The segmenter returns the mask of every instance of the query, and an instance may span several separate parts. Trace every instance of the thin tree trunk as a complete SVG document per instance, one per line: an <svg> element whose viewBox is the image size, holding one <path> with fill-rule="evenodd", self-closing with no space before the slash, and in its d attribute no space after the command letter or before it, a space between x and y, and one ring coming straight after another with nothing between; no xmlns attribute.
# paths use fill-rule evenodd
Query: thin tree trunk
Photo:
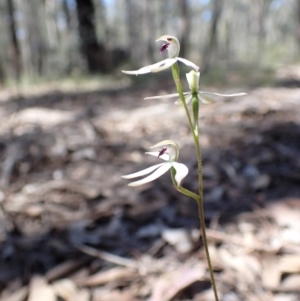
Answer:
<svg viewBox="0 0 300 301"><path fill-rule="evenodd" d="M296 9L296 13L297 29L297 38L299 50L299 56L300 54L300 0L298 0L296 5L297 5Z"/></svg>
<svg viewBox="0 0 300 301"><path fill-rule="evenodd" d="M212 60L213 56L216 54L217 50L217 42L218 24L221 17L221 15L223 7L223 0L213 0L212 6L213 5L212 11L213 9L211 23L209 33L208 41L204 51L203 60L203 65L202 70L207 72L210 67Z"/></svg>
<svg viewBox="0 0 300 301"><path fill-rule="evenodd" d="M44 12L45 6L45 0L26 0L18 2L22 5L22 10L24 13L24 26L26 29L27 34L23 46L25 43L25 48L23 47L26 56L24 61L27 66L27 70L31 70L31 75L36 76L36 75L41 76L45 74L47 70L47 63L46 65L48 49L47 44L45 40L45 35L44 22L45 16ZM30 64L25 61L30 61Z"/></svg>
<svg viewBox="0 0 300 301"><path fill-rule="evenodd" d="M8 13L9 25L9 31L11 39L11 52L12 64L13 62L15 76L18 81L20 80L22 70L21 59L21 52L19 43L16 34L16 26L14 17L15 9L14 5L13 0L7 0Z"/></svg>
<svg viewBox="0 0 300 301"><path fill-rule="evenodd" d="M185 57L186 57L188 51L189 35L191 25L190 21L191 19L189 13L189 8L188 1L186 0L179 0L180 20L180 25L179 29L180 41L181 50L180 51L180 56Z"/></svg>
<svg viewBox="0 0 300 301"><path fill-rule="evenodd" d="M68 30L71 31L72 29L71 20L71 16L68 4L68 1L67 0L63 0L62 3L62 7L65 17L67 25Z"/></svg>
<svg viewBox="0 0 300 301"><path fill-rule="evenodd" d="M129 35L130 55L131 63L133 67L137 67L142 65L146 63L147 59L147 44L145 36L143 33L143 29L144 23L143 25L144 17L142 8L142 4L143 3L131 0L126 0L126 4L128 28Z"/></svg>
<svg viewBox="0 0 300 301"><path fill-rule="evenodd" d="M5 81L6 78L5 73L4 67L2 62L2 58L0 56L0 85L4 85Z"/></svg>
<svg viewBox="0 0 300 301"><path fill-rule="evenodd" d="M76 0L77 6L78 25L79 29L79 35L81 43L81 52L86 61L89 73L94 73L101 72L99 73L107 72L109 68L109 62L108 55L105 48L103 44L99 44L97 38L95 24L95 10L94 5L92 0Z"/></svg>
<svg viewBox="0 0 300 301"><path fill-rule="evenodd" d="M147 38L147 55L150 63L154 61L154 55L153 42L154 38L157 38L154 36L155 32L155 28L154 24L155 22L154 3L149 1L145 1L145 14L146 24L148 29Z"/></svg>
<svg viewBox="0 0 300 301"><path fill-rule="evenodd" d="M259 10L257 18L258 30L258 35L257 33L258 38L257 49L257 54L255 59L257 62L257 59L262 57L262 54L264 49L266 34L266 30L265 26L266 20L267 17L269 12L270 4L272 0L263 0L259 1Z"/></svg>
<svg viewBox="0 0 300 301"><path fill-rule="evenodd" d="M96 23L97 27L96 31L98 35L98 39L106 44L108 43L109 38L108 21L106 17L106 7L103 1L104 0L97 0L94 5L95 5L95 13L97 22Z"/></svg>
<svg viewBox="0 0 300 301"><path fill-rule="evenodd" d="M47 33L48 43L48 45L51 51L55 51L55 50L59 49L61 42L60 36L57 23L57 19L56 15L57 11L57 6L56 8L57 3L54 1L49 1L49 0L45 2L44 6L44 10L43 14L45 19L45 25Z"/></svg>

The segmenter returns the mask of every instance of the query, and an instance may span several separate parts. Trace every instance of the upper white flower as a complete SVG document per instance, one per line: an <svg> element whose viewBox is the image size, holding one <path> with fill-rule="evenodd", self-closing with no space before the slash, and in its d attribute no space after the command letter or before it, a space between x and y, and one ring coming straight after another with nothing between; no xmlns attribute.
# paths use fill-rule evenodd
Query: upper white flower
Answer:
<svg viewBox="0 0 300 301"><path fill-rule="evenodd" d="M162 71L170 67L178 61L179 61L192 68L197 71L199 70L199 67L192 62L183 58L178 57L180 49L180 44L177 38L169 35L164 35L157 39L156 41L163 41L165 42L160 49L161 52L168 51L168 56L170 57L166 59L154 64L146 66L140 69L132 71L121 71L124 73L132 75L136 75L150 73L154 73Z"/></svg>
<svg viewBox="0 0 300 301"><path fill-rule="evenodd" d="M168 171L172 167L175 169L176 173L174 178L178 186L179 186L188 173L188 169L186 165L176 162L178 158L179 153L179 149L177 145L174 141L170 140L165 140L149 148L164 147L158 152L146 152L146 154L154 156L163 159L165 162L155 165L138 172L131 174L122 176L122 178L129 179L139 177L150 174L150 175L140 180L133 182L129 183L128 186L139 186L152 181L156 179Z"/></svg>
<svg viewBox="0 0 300 301"><path fill-rule="evenodd" d="M196 72L193 70L186 74L186 76L189 86L190 90L189 92L185 92L183 93L185 97L186 101L186 103L189 103L194 95L196 94L197 95L199 100L205 104L209 104L217 102L216 101L212 96L231 97L242 96L247 94L245 93L223 94L210 92L202 91L199 90L199 88L200 72ZM179 96L178 92L173 94L157 96L147 97L144 99L159 99L168 98L179 97ZM178 99L175 103L176 104L180 104L182 100Z"/></svg>

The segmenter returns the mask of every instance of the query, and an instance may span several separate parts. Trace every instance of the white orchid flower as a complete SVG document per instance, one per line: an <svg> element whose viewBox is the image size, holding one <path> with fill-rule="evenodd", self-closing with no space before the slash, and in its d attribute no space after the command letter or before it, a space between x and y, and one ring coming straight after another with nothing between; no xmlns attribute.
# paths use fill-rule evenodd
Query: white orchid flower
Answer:
<svg viewBox="0 0 300 301"><path fill-rule="evenodd" d="M165 162L155 165L138 172L131 174L122 176L122 178L127 179L131 179L142 176L150 174L150 175L140 180L133 182L129 183L128 186L139 186L152 181L158 178L172 168L174 168L176 172L174 178L176 182L177 186L179 186L188 173L188 169L186 165L176 162L178 158L179 152L179 147L174 141L170 140L165 140L149 148L164 147L160 151L154 152L146 152L146 154L160 158L164 160Z"/></svg>
<svg viewBox="0 0 300 301"><path fill-rule="evenodd" d="M160 49L161 53L167 50L169 58L166 59L154 64L146 66L138 70L132 71L122 71L123 73L131 75L136 75L150 73L154 73L162 71L169 68L178 61L179 61L192 68L197 71L199 70L199 67L192 62L186 59L178 57L180 49L180 44L177 38L169 35L164 35L157 39L156 42L158 41L162 41L166 42Z"/></svg>
<svg viewBox="0 0 300 301"><path fill-rule="evenodd" d="M210 92L202 91L199 90L199 88L200 72L196 72L193 70L186 74L186 76L189 86L190 90L189 92L185 92L183 93L185 97L187 105L189 103L194 95L197 95L199 100L205 104L209 104L214 103L217 101L211 96L230 97L243 96L247 94L245 93L223 94ZM161 99L168 98L179 97L179 93L176 93L172 94L159 96L147 97L144 99ZM175 103L176 104L180 104L182 100L178 99Z"/></svg>

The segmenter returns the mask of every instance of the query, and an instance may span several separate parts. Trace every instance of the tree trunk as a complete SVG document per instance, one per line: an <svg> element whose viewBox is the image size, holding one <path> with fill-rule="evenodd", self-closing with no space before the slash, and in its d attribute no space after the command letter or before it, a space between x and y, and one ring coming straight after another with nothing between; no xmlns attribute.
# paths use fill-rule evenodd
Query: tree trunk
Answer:
<svg viewBox="0 0 300 301"><path fill-rule="evenodd" d="M300 50L300 0L297 0L296 14L297 28L297 40L299 48ZM299 54L300 56L300 52L299 50Z"/></svg>
<svg viewBox="0 0 300 301"><path fill-rule="evenodd" d="M4 85L6 77L5 74L5 72L2 61L2 59L0 56L0 85Z"/></svg>
<svg viewBox="0 0 300 301"><path fill-rule="evenodd" d="M179 34L180 36L180 56L182 57L186 57L188 51L189 35L191 25L190 21L189 10L188 1L186 0L179 0L180 20Z"/></svg>
<svg viewBox="0 0 300 301"><path fill-rule="evenodd" d="M131 64L133 68L137 68L147 63L147 40L146 42L147 37L143 34L143 30L145 23L145 17L142 2L135 1L131 0L126 0L126 4L129 39L129 47Z"/></svg>
<svg viewBox="0 0 300 301"><path fill-rule="evenodd" d="M103 73L108 71L109 67L109 60L107 52L103 44L99 44L97 38L95 24L95 10L94 5L92 0L76 0L77 6L78 25L79 29L79 35L81 43L81 52L87 64L88 70L91 73Z"/></svg>
<svg viewBox="0 0 300 301"><path fill-rule="evenodd" d="M15 10L13 0L7 0L8 13L9 27L9 31L11 39L11 55L12 63L14 67L15 78L19 81L20 80L22 68L21 63L21 53L19 43L16 34L16 26L14 16Z"/></svg>
<svg viewBox="0 0 300 301"><path fill-rule="evenodd" d="M62 7L65 17L65 18L67 25L68 30L71 31L72 29L71 20L71 16L68 4L68 1L67 0L63 0L62 3Z"/></svg>
<svg viewBox="0 0 300 301"><path fill-rule="evenodd" d="M217 36L218 24L221 16L223 5L223 0L213 0L212 16L209 34L208 42L205 48L203 58L203 65L202 70L207 72L210 67L212 61L213 55L217 54L216 53L217 47Z"/></svg>
<svg viewBox="0 0 300 301"><path fill-rule="evenodd" d="M148 28L147 39L146 44L147 42L147 55L150 63L154 61L154 52L153 43L155 31L155 16L154 3L149 1L145 1L145 11L146 27Z"/></svg>
<svg viewBox="0 0 300 301"><path fill-rule="evenodd" d="M46 42L46 38L44 26L45 14L44 15L45 7L45 1L37 0L23 0L18 2L18 4L22 13L23 18L20 19L21 27L25 29L26 34L22 40L22 50L24 57L23 63L26 75L31 76L43 76L48 70L47 65L48 51L48 47Z"/></svg>
<svg viewBox="0 0 300 301"><path fill-rule="evenodd" d="M259 8L257 19L258 29L258 35L257 33L258 39L257 48L256 59L255 59L257 62L257 59L261 58L263 53L265 43L266 33L266 27L265 29L266 23L266 18L267 18L272 0L262 0L258 2Z"/></svg>

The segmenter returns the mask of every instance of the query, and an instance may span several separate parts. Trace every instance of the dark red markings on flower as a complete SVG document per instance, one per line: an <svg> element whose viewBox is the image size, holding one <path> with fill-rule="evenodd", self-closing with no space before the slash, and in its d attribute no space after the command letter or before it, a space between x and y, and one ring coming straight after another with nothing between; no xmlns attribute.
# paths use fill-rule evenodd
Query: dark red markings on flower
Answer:
<svg viewBox="0 0 300 301"><path fill-rule="evenodd" d="M168 41L172 41L172 38L167 38Z"/></svg>
<svg viewBox="0 0 300 301"><path fill-rule="evenodd" d="M169 43L165 43L165 45L164 43L160 49L160 51L161 53L167 49L170 44Z"/></svg>
<svg viewBox="0 0 300 301"><path fill-rule="evenodd" d="M162 151L161 149L158 155L158 158L164 154L166 153L167 149L167 147L163 147L165 148L162 148Z"/></svg>

